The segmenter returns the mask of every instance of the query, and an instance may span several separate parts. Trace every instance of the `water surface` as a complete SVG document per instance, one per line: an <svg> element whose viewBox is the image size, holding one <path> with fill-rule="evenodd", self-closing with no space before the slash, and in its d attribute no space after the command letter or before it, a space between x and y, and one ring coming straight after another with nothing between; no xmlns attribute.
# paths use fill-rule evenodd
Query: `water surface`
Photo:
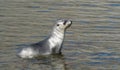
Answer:
<svg viewBox="0 0 120 70"><path fill-rule="evenodd" d="M119 70L120 68L120 15L120 1L118 0L92 0L94 1L88 0L68 0L64 1L58 0L9 0L0 0L0 70ZM37 42L45 38L50 32L54 23L57 22L55 21L62 18L69 19L73 21L73 23L72 27L67 30L65 40L62 51L63 52L63 56L52 56L44 58L36 59L22 59L16 56L16 48L20 47L23 44L28 44L32 43Z"/></svg>

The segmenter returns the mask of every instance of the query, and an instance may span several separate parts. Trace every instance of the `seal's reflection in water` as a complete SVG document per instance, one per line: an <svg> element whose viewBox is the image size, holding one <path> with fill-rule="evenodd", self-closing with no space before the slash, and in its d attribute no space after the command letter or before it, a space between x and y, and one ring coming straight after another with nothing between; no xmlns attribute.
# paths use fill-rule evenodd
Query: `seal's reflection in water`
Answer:
<svg viewBox="0 0 120 70"><path fill-rule="evenodd" d="M64 57L61 53L61 55L59 55L53 54L55 55L44 56L40 56L33 59L22 59L19 64L21 64L20 67L21 70L29 70L27 69L33 70L31 69L40 70L67 70L66 67L65 60L64 62Z"/></svg>

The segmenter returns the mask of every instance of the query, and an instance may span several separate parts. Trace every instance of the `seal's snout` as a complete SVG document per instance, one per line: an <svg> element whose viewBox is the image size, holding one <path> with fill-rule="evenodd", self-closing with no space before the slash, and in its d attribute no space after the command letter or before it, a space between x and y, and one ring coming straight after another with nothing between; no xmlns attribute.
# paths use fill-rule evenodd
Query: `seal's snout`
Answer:
<svg viewBox="0 0 120 70"><path fill-rule="evenodd" d="M66 28L70 27L72 25L72 21L71 20L67 20L65 21L66 23Z"/></svg>
<svg viewBox="0 0 120 70"><path fill-rule="evenodd" d="M64 20L63 24L66 25L66 24L70 24L71 26L72 22L71 20Z"/></svg>
<svg viewBox="0 0 120 70"><path fill-rule="evenodd" d="M71 26L72 22L71 20L70 20L68 20L68 24L70 24Z"/></svg>

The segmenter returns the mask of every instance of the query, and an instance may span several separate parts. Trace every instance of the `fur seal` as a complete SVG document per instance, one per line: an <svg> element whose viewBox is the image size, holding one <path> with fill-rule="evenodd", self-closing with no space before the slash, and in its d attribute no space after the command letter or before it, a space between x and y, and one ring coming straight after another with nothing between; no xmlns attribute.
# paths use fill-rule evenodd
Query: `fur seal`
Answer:
<svg viewBox="0 0 120 70"><path fill-rule="evenodd" d="M24 58L31 58L36 57L40 55L44 55L57 54L61 54L61 51L64 38L66 29L71 26L72 22L73 21L67 20L58 20L56 24L55 24L51 33L47 38L37 43L31 44L30 45L23 48L22 49L18 54L19 57Z"/></svg>

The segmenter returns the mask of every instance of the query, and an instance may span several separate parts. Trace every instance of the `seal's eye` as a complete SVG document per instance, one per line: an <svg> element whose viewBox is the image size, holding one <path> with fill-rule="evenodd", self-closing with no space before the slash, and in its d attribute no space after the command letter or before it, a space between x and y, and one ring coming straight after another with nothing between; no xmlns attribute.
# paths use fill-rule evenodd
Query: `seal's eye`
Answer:
<svg viewBox="0 0 120 70"><path fill-rule="evenodd" d="M59 26L59 24L56 25Z"/></svg>

